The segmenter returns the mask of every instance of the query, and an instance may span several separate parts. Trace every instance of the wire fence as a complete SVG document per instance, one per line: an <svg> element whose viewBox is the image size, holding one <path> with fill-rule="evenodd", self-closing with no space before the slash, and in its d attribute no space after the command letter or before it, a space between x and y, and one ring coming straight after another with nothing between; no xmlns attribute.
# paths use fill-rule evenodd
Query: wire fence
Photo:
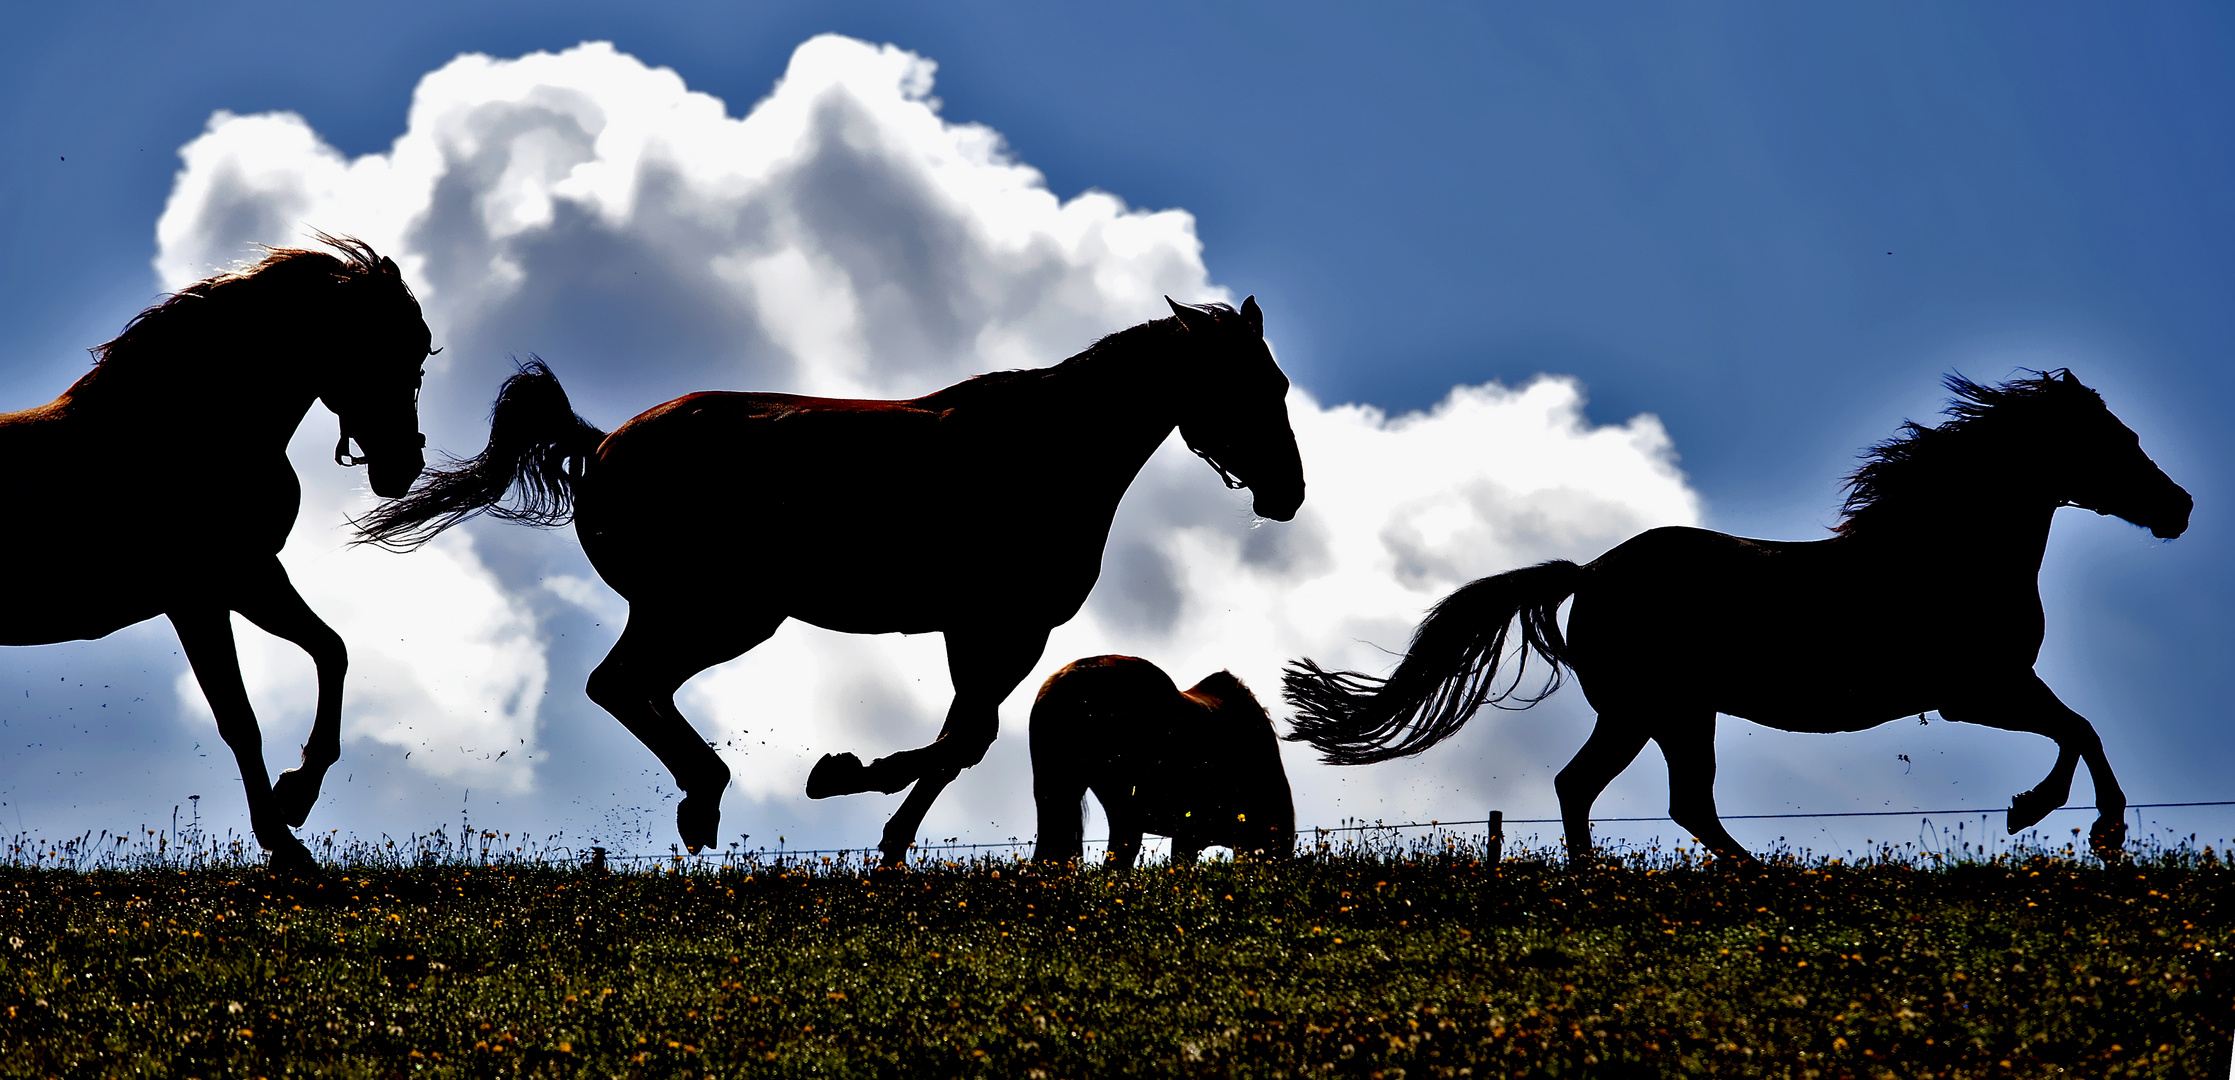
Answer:
<svg viewBox="0 0 2235 1080"><path fill-rule="evenodd" d="M882 857L878 847L796 848L785 846L687 853L672 844L668 853L621 853L599 845L568 844L556 835L538 841L528 835L477 829L462 821L456 834L442 828L396 840L344 840L335 832L305 840L329 864L372 866L418 866L474 864L667 866L671 868L779 867L818 863L824 867L867 866ZM174 822L171 831L143 829L135 833L89 833L59 841L46 841L18 833L9 843L5 865L22 868L85 869L254 867L262 853L253 840L228 830L223 836L205 835L196 821ZM1327 852L1338 843L1373 847L1425 829L1451 840L1463 837L1491 861L1499 859L1508 825L1562 825L1561 818L1508 818L1494 810L1485 818L1396 822L1361 822L1298 829L1299 840L1309 838L1311 852ZM1721 814L1724 821L1872 818L1914 818L1929 828L1934 817L1989 819L2001 811L1974 808ZM1035 841L1014 837L998 842L967 842L956 836L938 840L928 837L908 846L911 861L951 861L956 852L976 861L1004 851L1017 861L1028 857ZM2235 807L2235 800L2128 804L2130 814L2148 810ZM1666 815L1592 817L1592 824L1675 823ZM1150 840L1142 845L1144 859L1162 854L1169 844ZM1097 860L1107 843L1088 841L1089 862ZM2095 812L2091 806L2066 806L2051 813Z"/></svg>
<svg viewBox="0 0 2235 1080"><path fill-rule="evenodd" d="M1821 818L1966 816L1971 815L1990 816L2001 811L1975 808L1956 808L1937 810L1806 812L1716 815L1723 821ZM1470 819L1459 822L1409 822L1392 825L1376 824L1323 828L1316 831L1329 832L1387 829L1411 829L1445 827L1452 824L1470 825L1491 819ZM2129 811L2146 809L2235 806L2235 801L2209 801L2128 804ZM1633 816L1591 817L1591 823L1673 822L1672 818L1664 816ZM1501 819L1506 824L1560 824L1565 820L1560 818L1507 819ZM2086 806L2065 806L2051 812L2092 812L2095 808Z"/></svg>
<svg viewBox="0 0 2235 1080"><path fill-rule="evenodd" d="M1390 823L1381 822L1299 828L1298 835L1324 836L1349 833L1382 834L1421 830L1451 830L1483 825L1489 835L1497 835L1503 825L1563 825L1563 818L1507 818L1495 811L1486 818ZM1978 815L1986 818L2002 811L1971 808L1925 810L1761 813L1717 815L1723 821L1881 817L1928 818ZM912 844L911 850L927 852L1020 849L1032 847L1032 843L1012 837L1006 842ZM2175 808L2235 807L2235 800L2128 804L2128 811ZM1591 817L1591 823L1675 823L1673 818L1664 815ZM845 848L837 849L792 849L792 854L834 857L876 850L872 848ZM673 855L642 854L616 857L654 861L671 859ZM2051 812L2095 812L2090 806L2065 806Z"/></svg>

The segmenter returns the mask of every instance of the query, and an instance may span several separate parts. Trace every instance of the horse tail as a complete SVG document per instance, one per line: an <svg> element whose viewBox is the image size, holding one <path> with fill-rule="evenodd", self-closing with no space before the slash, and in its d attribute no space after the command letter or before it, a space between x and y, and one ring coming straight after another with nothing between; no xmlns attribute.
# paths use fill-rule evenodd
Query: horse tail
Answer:
<svg viewBox="0 0 2235 1080"><path fill-rule="evenodd" d="M588 460L607 435L575 414L565 392L546 364L533 356L501 385L491 413L489 444L479 455L427 470L408 494L385 503L354 523L359 533L355 543L370 543L398 551L412 550L454 525L480 513L539 527L556 527L572 521L575 492Z"/></svg>
<svg viewBox="0 0 2235 1080"><path fill-rule="evenodd" d="M1581 568L1571 561L1557 560L1474 581L1438 602L1416 632L1407 654L1389 677L1380 679L1354 672L1324 670L1308 658L1291 663L1284 675L1284 697L1296 709L1289 741L1308 741L1330 764L1366 764L1419 753L1455 733L1473 713L1486 704L1511 709L1527 708L1556 691L1564 681L1567 648L1556 619L1557 608L1577 589ZM1541 688L1531 695L1518 692L1532 652L1552 667ZM1517 622L1522 634L1510 682L1498 689L1498 674L1511 627Z"/></svg>

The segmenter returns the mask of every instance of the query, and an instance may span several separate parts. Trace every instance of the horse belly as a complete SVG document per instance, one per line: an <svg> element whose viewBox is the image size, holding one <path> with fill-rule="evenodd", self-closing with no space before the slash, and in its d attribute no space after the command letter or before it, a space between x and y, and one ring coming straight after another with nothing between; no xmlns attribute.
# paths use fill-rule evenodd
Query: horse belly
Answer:
<svg viewBox="0 0 2235 1080"><path fill-rule="evenodd" d="M1022 627L1050 629L1071 619L1083 604L1088 588L1069 587L1045 577L999 572L999 568L959 567L934 560L916 565L879 566L872 562L838 570L824 576L799 578L784 593L785 614L823 628L846 633L929 633L982 627L997 628Z"/></svg>
<svg viewBox="0 0 2235 1080"><path fill-rule="evenodd" d="M1766 693L1737 692L1716 703L1718 712L1778 730L1813 733L1861 731L1932 709L1935 696L1913 686L1872 685L1849 672L1845 677L1814 680L1804 685L1768 688Z"/></svg>
<svg viewBox="0 0 2235 1080"><path fill-rule="evenodd" d="M0 646L44 645L68 641L97 639L165 612L153 589L71 588L66 580L58 587L27 588L17 584L0 597Z"/></svg>
<svg viewBox="0 0 2235 1080"><path fill-rule="evenodd" d="M689 529L686 534L741 538L706 545L700 553L683 559L706 566L708 579L722 582L746 602L766 605L811 624L846 633L928 633L982 625L1052 628L1077 614L1100 572L1099 545L1050 555L1056 545L987 526L984 521L928 512L870 521L794 517L728 530Z"/></svg>
<svg viewBox="0 0 2235 1080"><path fill-rule="evenodd" d="M1867 605L1826 587L1827 577L1816 564L1828 550L1816 544L1775 545L1692 529L1666 529L1644 534L1594 563L1576 594L1569 620L1569 657L1583 691L1598 710L1712 710L1791 730L1852 730L1883 723L1914 696L1903 664L1887 654L1901 638L1889 612L1909 610L1898 603Z"/></svg>
<svg viewBox="0 0 2235 1080"><path fill-rule="evenodd" d="M663 543L655 532L639 544L585 534L583 547L603 579L633 605L789 617L840 633L933 633L981 625L1054 627L1076 613L1093 579L1078 587L958 559L951 552L918 550L889 533L871 537L774 531L740 543L731 532L682 528Z"/></svg>

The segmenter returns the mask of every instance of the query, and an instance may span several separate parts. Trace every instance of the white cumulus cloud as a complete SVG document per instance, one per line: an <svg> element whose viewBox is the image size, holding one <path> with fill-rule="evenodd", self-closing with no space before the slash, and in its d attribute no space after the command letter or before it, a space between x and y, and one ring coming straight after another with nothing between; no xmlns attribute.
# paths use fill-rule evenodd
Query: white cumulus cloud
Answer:
<svg viewBox="0 0 2235 1080"><path fill-rule="evenodd" d="M1235 299L1211 280L1188 212L1139 210L1102 191L1061 199L988 128L942 117L927 58L826 35L801 44L770 94L743 113L604 43L511 59L464 55L421 80L404 131L387 151L347 159L294 114L216 115L192 144L159 226L158 273L173 288L247 255L250 243L298 244L310 228L364 237L403 265L446 352L430 364L423 419L435 445L470 454L484 440L487 402L515 354L548 358L587 417L605 428L678 393L719 387L888 397L915 394L985 370L1050 365L1107 333L1166 313L1162 298ZM1521 386L1458 386L1434 409L1400 416L1291 395L1310 496L1295 522L1262 523L1174 438L1146 467L1118 514L1100 587L1003 711L1009 737L954 790L928 827L997 837L1032 833L1023 727L1032 689L1075 657L1118 650L1154 659L1183 684L1230 667L1275 706L1279 665L1292 656L1378 670L1432 601L1467 579L1553 557L1588 558L1646 526L1697 522L1701 510L1656 419L1594 425L1575 381L1546 375ZM408 557L344 547L343 515L369 505L355 478L326 461L331 432L299 438L294 455L311 495L285 558L312 602L350 642L354 663L345 735L414 749L410 769L529 793L545 770L565 771L593 803L652 759L559 760L588 743L553 724L614 724L579 694L624 611L565 534L480 522ZM937 638L847 637L792 623L761 648L688 684L680 702L738 772L730 820L777 811L813 823L800 791L807 767L826 750L882 754L931 739L950 692ZM1303 822L1349 813L1426 817L1483 768L1480 752L1439 752L1414 767L1336 772L1288 748ZM308 666L252 642L249 677L259 701L307 702ZM1479 751L1515 734L1494 724L1462 737ZM558 793L511 810L567 814ZM507 746L550 751L498 761L483 755ZM1276 347L1283 313L1266 313Z"/></svg>

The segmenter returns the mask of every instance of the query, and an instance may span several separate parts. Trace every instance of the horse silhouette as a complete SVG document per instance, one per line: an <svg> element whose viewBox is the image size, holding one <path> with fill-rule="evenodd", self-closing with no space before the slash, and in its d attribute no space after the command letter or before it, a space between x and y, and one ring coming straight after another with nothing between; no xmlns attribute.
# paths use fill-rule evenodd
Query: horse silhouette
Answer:
<svg viewBox="0 0 2235 1080"><path fill-rule="evenodd" d="M1135 865L1144 832L1171 837L1174 865L1192 863L1206 846L1223 845L1240 854L1292 856L1295 834L1293 801L1269 715L1244 683L1227 671L1212 674L1183 693L1154 663L1130 656L1106 655L1077 660L1051 676L1040 689L1030 715L1031 756L1038 825L1034 862L1072 862L1082 858L1084 797L1091 788L1110 822L1108 861L1123 869Z"/></svg>
<svg viewBox="0 0 2235 1080"><path fill-rule="evenodd" d="M1330 763L1359 764L1419 753L1452 734L1483 704L1524 708L1557 690L1564 668L1573 671L1599 717L1591 736L1555 780L1571 859L1588 857L1591 803L1652 739L1667 758L1672 819L1734 863L1752 861L1718 820L1713 794L1713 735L1718 712L1791 732L1853 731L1937 709L1947 719L2048 736L2059 745L2057 762L2042 783L2012 799L2006 826L2014 834L2065 803L2079 759L2089 766L2099 812L2090 843L2106 861L2121 857L2125 800L2090 722L2061 703L2032 670L2045 632L2037 578L2053 514L2068 504L2118 516L2169 540L2186 531L2193 500L2144 454L2135 435L2066 370L1985 386L1951 375L1949 420L1931 429L1909 422L1898 436L1871 449L1848 481L1842 519L1829 539L1803 543L1745 539L1694 528L1659 528L1638 535L1584 566L1560 560L1473 581L1436 604L1388 679L1323 670L1307 659L1289 665L1285 695L1298 710L1291 738L1310 741ZM1499 687L1498 670L1513 623L1522 631L1511 681ZM1522 695L1520 682L1532 654L1552 667L1540 690ZM1717 670L1698 643L1743 662ZM1554 613L1574 597L1564 639Z"/></svg>
<svg viewBox="0 0 2235 1080"><path fill-rule="evenodd" d="M0 563L17 574L0 612L0 645L31 645L98 637L158 615L168 616L243 776L254 834L276 868L305 869L314 863L288 827L305 821L328 767L337 759L345 645L303 602L277 558L298 513L301 486L286 456L287 443L315 400L340 416L337 464L367 464L371 488L383 497L405 493L422 466L416 401L431 334L395 264L360 241L318 235L339 254L276 248L251 267L198 281L136 316L117 337L94 349L95 367L46 405L0 415L0 501L12 518L0 535ZM269 781L257 723L237 665L229 611L304 649L316 663L319 702L300 766Z"/></svg>
<svg viewBox="0 0 2235 1080"><path fill-rule="evenodd" d="M489 447L478 457L433 471L410 495L380 507L361 523L362 540L405 549L482 510L539 526L573 521L585 552L604 580L631 603L627 626L586 690L657 755L686 794L676 813L681 840L694 851L715 844L728 768L675 707L672 695L687 678L759 645L789 617L844 633L944 633L955 696L937 741L863 764L853 754L825 755L807 778L809 798L914 787L881 835L885 864L900 864L924 814L958 771L979 761L998 732L997 707L1038 661L1050 631L1076 614L1095 582L1116 505L1141 467L1174 428L1233 487L1252 487L1256 514L1285 522L1301 506L1305 483L1284 404L1289 384L1263 341L1261 311L1252 297L1240 307L1171 304L1174 316L1131 327L1050 368L986 374L909 401L842 400L760 393L695 393L649 409L608 435L576 417L548 368L532 362L506 382L493 409Z"/></svg>

